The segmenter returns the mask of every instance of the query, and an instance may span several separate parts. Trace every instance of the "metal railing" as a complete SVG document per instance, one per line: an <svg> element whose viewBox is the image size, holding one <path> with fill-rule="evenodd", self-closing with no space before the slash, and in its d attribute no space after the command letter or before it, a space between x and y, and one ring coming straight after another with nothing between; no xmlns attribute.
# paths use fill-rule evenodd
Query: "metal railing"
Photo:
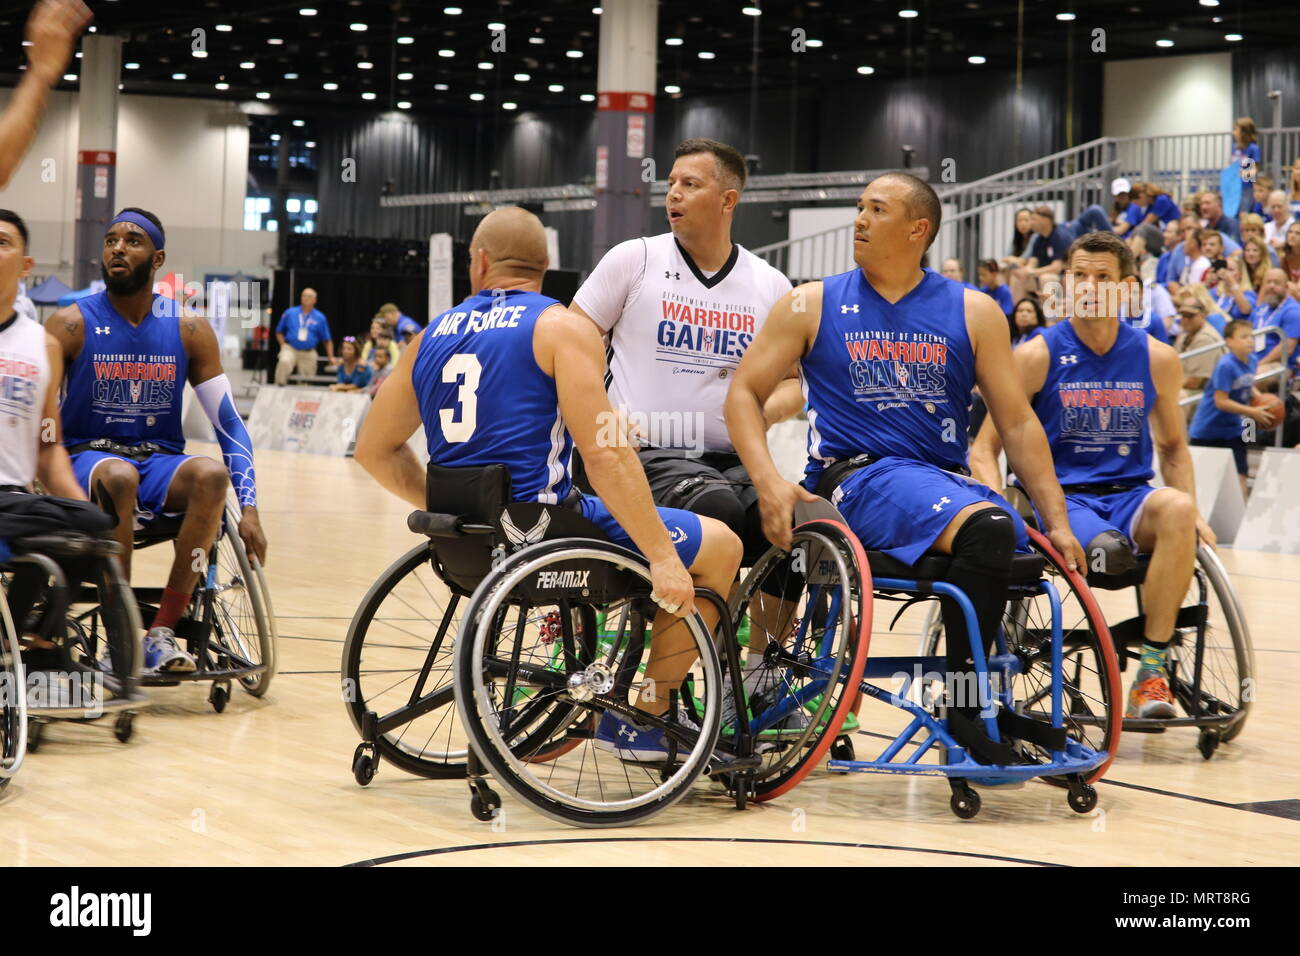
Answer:
<svg viewBox="0 0 1300 956"><path fill-rule="evenodd" d="M978 260L1007 256L1017 209L1028 205L1053 207L1058 223L1077 219L1089 206L1098 205L1109 220L1112 204L1111 181L1118 177L1153 182L1178 198L1203 188L1218 188L1220 174L1230 157L1232 142L1229 132L1170 136L1100 138L974 181L937 190L943 207L943 222L930 253L930 263L936 267L945 258L958 258L971 280ZM752 250L798 282L852 269L852 226L848 223L824 232L774 243ZM1289 181L1290 161L1300 156L1300 126L1260 131L1261 169L1283 186Z"/></svg>

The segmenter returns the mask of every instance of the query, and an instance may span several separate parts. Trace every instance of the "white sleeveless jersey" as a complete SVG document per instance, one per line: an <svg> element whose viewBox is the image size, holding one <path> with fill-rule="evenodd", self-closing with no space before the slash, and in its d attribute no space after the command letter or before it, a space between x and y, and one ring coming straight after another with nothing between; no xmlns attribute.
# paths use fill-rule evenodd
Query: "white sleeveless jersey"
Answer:
<svg viewBox="0 0 1300 956"><path fill-rule="evenodd" d="M46 333L43 326L21 315L16 315L0 333L0 485L30 485L36 474L37 451L46 392L50 385L50 372L46 343Z"/></svg>
<svg viewBox="0 0 1300 956"><path fill-rule="evenodd" d="M652 446L733 452L722 408L733 372L775 303L793 287L782 273L735 243L729 261L712 276L704 276L671 233L621 242L605 255L575 296L575 303L611 336L610 401L617 408L625 408Z"/></svg>

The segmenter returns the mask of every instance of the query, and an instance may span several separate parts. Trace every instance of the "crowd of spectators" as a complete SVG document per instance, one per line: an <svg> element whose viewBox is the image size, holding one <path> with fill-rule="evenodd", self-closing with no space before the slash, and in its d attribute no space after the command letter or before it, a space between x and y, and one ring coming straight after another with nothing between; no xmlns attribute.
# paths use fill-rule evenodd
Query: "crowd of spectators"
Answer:
<svg viewBox="0 0 1300 956"><path fill-rule="evenodd" d="M336 358L327 317L316 307L317 293L311 289L303 289L300 305L285 310L275 330L281 348L275 378L276 385L286 385L295 373L299 384L318 384L317 367L319 356L318 347L323 345L326 351L325 367L336 379L327 386L334 391L361 391L373 397L399 359L402 351L421 330L420 323L406 315L393 303L382 304L372 320L365 337L345 336Z"/></svg>

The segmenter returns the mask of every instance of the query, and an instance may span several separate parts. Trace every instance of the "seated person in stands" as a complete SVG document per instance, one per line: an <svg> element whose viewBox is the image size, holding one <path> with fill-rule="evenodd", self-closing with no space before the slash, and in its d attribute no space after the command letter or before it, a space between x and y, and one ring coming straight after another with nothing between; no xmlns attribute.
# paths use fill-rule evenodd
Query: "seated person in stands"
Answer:
<svg viewBox="0 0 1300 956"><path fill-rule="evenodd" d="M372 374L370 382L365 388L366 393L373 398L379 388L392 372L394 363L390 358L390 351L386 348L380 348L374 351L372 362Z"/></svg>
<svg viewBox="0 0 1300 956"><path fill-rule="evenodd" d="M1234 256L1225 260L1224 267L1214 271L1215 281L1212 298L1217 308L1230 319L1247 319L1254 309L1257 299L1257 293L1243 285L1242 261L1240 256ZM1220 334L1224 330L1219 328Z"/></svg>
<svg viewBox="0 0 1300 956"><path fill-rule="evenodd" d="M361 362L372 363L372 353L377 349L381 349L389 353L389 366L395 365L400 355L398 347L393 340L393 334L384 318L377 316L372 320L369 334L362 346L361 357Z"/></svg>
<svg viewBox="0 0 1300 956"><path fill-rule="evenodd" d="M1174 347L1180 356L1195 350L1200 354L1181 358L1184 378L1182 398L1200 394L1213 372L1222 353L1222 348L1199 351L1210 346L1222 346L1223 338L1208 320L1206 309L1197 296L1189 292L1182 292L1178 301L1178 313L1181 330L1174 342ZM1195 413L1195 406L1186 406L1185 416L1189 421Z"/></svg>
<svg viewBox="0 0 1300 956"><path fill-rule="evenodd" d="M1262 216L1251 213L1242 215L1240 224L1241 248L1243 249L1254 240L1260 243L1267 252L1269 264L1279 265L1279 249L1269 243L1266 238L1267 234L1266 223ZM1230 250L1229 256L1239 254Z"/></svg>
<svg viewBox="0 0 1300 956"><path fill-rule="evenodd" d="M1009 318L1012 316L1014 307L1011 290L1002 280L1002 274L997 260L991 259L984 259L979 262L977 269L978 289L993 298Z"/></svg>
<svg viewBox="0 0 1300 956"><path fill-rule="evenodd" d="M77 482L93 498L101 484L119 518L116 531L123 574L129 582L134 529L163 516L184 515L175 544L175 556L161 603L144 641L145 671L194 671L196 661L176 645L173 630L189 603L199 572L193 555L207 553L217 536L232 481L242 510L238 531L249 553L265 562L266 544L258 515L251 440L238 414L213 330L205 320L178 316L175 300L153 293L154 275L165 262L165 232L156 215L129 206L109 222L102 244L101 269L106 288L55 312L44 325L59 343L67 374L62 410L66 443ZM184 454L185 438L182 426L182 392L187 380L213 424L227 468L207 458Z"/></svg>
<svg viewBox="0 0 1300 956"><path fill-rule="evenodd" d="M1175 350L1119 320L1117 304L1128 298L1137 282L1132 252L1118 236L1099 232L1078 238L1067 255L1074 284L1073 315L1012 354L1019 381L1047 435L1057 476L1066 495L1070 526L1084 546L1092 570L1118 574L1134 567L1136 551L1152 554L1141 595L1145 616L1145 641L1125 712L1132 718L1168 718L1176 714L1167 676L1167 652L1179 607L1191 581L1198 537L1212 545L1214 532L1199 518L1184 416L1178 405L1185 375ZM1003 484L996 460L1001 444L994 422L986 422L971 450L972 476L995 489ZM1153 437L1167 487L1153 489Z"/></svg>
<svg viewBox="0 0 1300 956"><path fill-rule="evenodd" d="M1300 303L1287 295L1287 274L1282 268L1272 268L1266 273L1255 308L1249 317L1255 330L1271 327L1281 329L1281 334L1269 331L1261 345L1256 339L1257 348L1255 354L1261 372L1273 371L1286 362L1294 371L1300 351ZM1276 379L1264 387L1270 391L1277 391Z"/></svg>
<svg viewBox="0 0 1300 956"><path fill-rule="evenodd" d="M383 305L379 308L378 316L384 320L392 333L393 339L403 349L420 331L420 326L415 320L403 314L397 305L390 302Z"/></svg>
<svg viewBox="0 0 1300 956"><path fill-rule="evenodd" d="M1011 340L1013 348L1045 332L1048 325L1042 306L1037 296L1026 296L1017 303L1011 318Z"/></svg>
<svg viewBox="0 0 1300 956"><path fill-rule="evenodd" d="M369 385L371 378L371 370L361 359L356 337L348 336L343 339L341 350L341 361L336 374L336 382L328 386L331 391L359 391Z"/></svg>
<svg viewBox="0 0 1300 956"><path fill-rule="evenodd" d="M1253 353L1254 346L1251 323L1246 320L1233 320L1226 325L1225 334L1228 353L1219 358L1210 378L1205 381L1203 395L1197 406L1189 431L1191 445L1228 448L1232 450L1244 498L1248 493L1248 465L1244 419L1251 419L1262 429L1272 428L1270 413L1266 409L1251 405L1251 399L1262 395L1254 386L1254 377L1258 363Z"/></svg>

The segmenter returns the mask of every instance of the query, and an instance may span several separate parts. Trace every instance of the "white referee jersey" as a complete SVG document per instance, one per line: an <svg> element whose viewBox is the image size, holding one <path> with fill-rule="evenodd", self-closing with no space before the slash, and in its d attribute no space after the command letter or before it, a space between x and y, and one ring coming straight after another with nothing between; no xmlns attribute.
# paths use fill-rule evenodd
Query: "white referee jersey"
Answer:
<svg viewBox="0 0 1300 956"><path fill-rule="evenodd" d="M46 390L50 387L50 371L44 326L16 313L6 323L0 323L0 485L29 485L36 475L37 453Z"/></svg>
<svg viewBox="0 0 1300 956"><path fill-rule="evenodd" d="M662 447L701 447L707 451L733 451L722 412L732 373L776 302L793 288L786 276L736 243L729 259L715 274L704 275L671 233L626 241L609 250L577 293L574 302L612 337L610 403L626 409L634 421L647 427L649 443Z"/></svg>

